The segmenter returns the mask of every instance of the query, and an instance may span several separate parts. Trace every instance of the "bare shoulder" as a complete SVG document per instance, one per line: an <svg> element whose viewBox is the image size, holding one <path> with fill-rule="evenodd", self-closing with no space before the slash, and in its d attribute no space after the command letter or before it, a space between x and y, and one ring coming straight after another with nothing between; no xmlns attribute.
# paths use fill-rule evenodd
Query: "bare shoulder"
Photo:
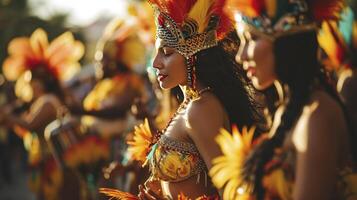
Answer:
<svg viewBox="0 0 357 200"><path fill-rule="evenodd" d="M298 120L294 129L293 138L296 147L301 150L306 150L307 146L313 146L317 148L323 142L331 144L336 142L338 138L342 134L347 131L343 112L339 104L329 95L323 91L315 91L312 95L309 103L304 106L302 113Z"/></svg>
<svg viewBox="0 0 357 200"><path fill-rule="evenodd" d="M317 91L312 94L310 103L304 108L304 112L306 108L307 111L312 111L311 113L307 112L305 112L309 118L310 122L333 122L324 125L328 125L326 126L336 123L340 122L344 122L344 115L341 107L337 101L332 97L330 95L323 91L319 90L320 91Z"/></svg>
<svg viewBox="0 0 357 200"><path fill-rule="evenodd" d="M204 93L201 97L196 100L192 101L189 105L187 109L187 123L189 128L191 129L190 134L198 134L204 131L206 135L207 134L212 131L208 130L219 130L223 126L224 122L224 118L225 112L223 107L218 98L214 94L210 93Z"/></svg>
<svg viewBox="0 0 357 200"><path fill-rule="evenodd" d="M206 92L198 99L190 103L186 111L186 124L188 136L192 139L205 162L209 170L212 164L212 159L222 154L219 146L215 141L216 136L218 135L220 130L224 125L225 119L227 119L225 111L222 105L217 97L213 94L209 92Z"/></svg>

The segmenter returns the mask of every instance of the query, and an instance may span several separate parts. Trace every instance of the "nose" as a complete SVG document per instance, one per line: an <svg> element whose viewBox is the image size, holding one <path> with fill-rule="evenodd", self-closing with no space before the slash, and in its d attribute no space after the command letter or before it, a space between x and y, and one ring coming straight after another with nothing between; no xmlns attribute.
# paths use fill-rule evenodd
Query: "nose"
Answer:
<svg viewBox="0 0 357 200"><path fill-rule="evenodd" d="M159 55L160 54L156 54L156 55L153 61L153 68L158 69L162 69L163 67L163 63L162 65L161 59Z"/></svg>
<svg viewBox="0 0 357 200"><path fill-rule="evenodd" d="M240 64L243 64L243 60L244 61L248 60L247 47L248 46L244 43L241 43L239 47L238 51L235 58L236 62Z"/></svg>

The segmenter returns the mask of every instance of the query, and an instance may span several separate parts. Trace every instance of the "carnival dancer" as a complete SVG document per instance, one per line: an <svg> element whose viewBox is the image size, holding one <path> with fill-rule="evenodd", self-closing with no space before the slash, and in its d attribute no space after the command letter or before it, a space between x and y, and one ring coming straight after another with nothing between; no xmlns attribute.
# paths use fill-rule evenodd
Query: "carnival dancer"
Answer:
<svg viewBox="0 0 357 200"><path fill-rule="evenodd" d="M277 80L282 84L284 100L276 112L272 128L269 133L255 142L251 143L251 132L247 128L243 128L241 135L236 132L231 136L225 132L217 139L226 152L225 156L215 159L211 172L214 183L219 187L226 185L224 199L348 199L356 199L356 177L355 171L356 151L352 144L357 140L351 136L352 130L337 94L329 84L317 57L318 46L317 37L318 24L323 20L330 19L336 19L336 14L342 6L342 2L333 0L327 1L312 0L252 1L230 0L227 5L227 10L233 14L241 43L237 56L237 61L242 63L249 76L258 88L263 88L270 83Z"/></svg>
<svg viewBox="0 0 357 200"><path fill-rule="evenodd" d="M84 47L82 43L74 39L72 33L68 32L64 33L49 43L46 32L42 29L36 29L30 37L21 37L13 39L9 44L8 48L9 56L5 61L3 65L3 72L6 78L11 81L16 81L15 91L18 97L31 103L30 108L24 116L18 116L12 112L13 105L8 105L1 108L1 122L12 128L16 128L22 135L25 145L29 151L29 158L30 166L34 169L31 181L31 187L36 193L38 199L58 199L61 185L61 172L57 166L45 141L44 136L44 129L50 122L61 116L65 112L65 107L63 103L64 99L61 87L61 82L69 79L81 68L78 62L84 53Z"/></svg>
<svg viewBox="0 0 357 200"><path fill-rule="evenodd" d="M318 41L326 56L321 58L325 65L325 67L337 80L335 79L337 91L339 92L341 99L346 107L346 110L353 123L354 127L355 135L357 135L357 109L356 105L357 97L355 92L357 88L357 53L357 27L355 6L352 6L357 3L353 1L348 1L349 3L340 13L340 20L336 21L326 21L322 23L321 28L318 34Z"/></svg>
<svg viewBox="0 0 357 200"><path fill-rule="evenodd" d="M144 199L156 198L161 199L177 199L179 194L182 193L190 198L196 198L204 195L219 199L218 191L213 186L207 173L211 166L211 160L222 153L214 140L221 127L229 129L232 124L242 125L246 123L252 125L257 123L258 114L252 101L249 85L234 60L234 53L237 49L237 43L232 38L234 33L229 34L233 29L231 21L222 11L224 1L215 0L155 1L150 1L156 12L157 39L156 44L157 52L152 65L157 71L158 80L162 89L170 89L179 85L184 95L184 100L165 128L155 134L151 133L148 123L139 127L129 148L137 158L149 164L151 171L151 176L144 186L140 186L140 192L137 198ZM122 199L124 194L119 192L104 190L102 191Z"/></svg>

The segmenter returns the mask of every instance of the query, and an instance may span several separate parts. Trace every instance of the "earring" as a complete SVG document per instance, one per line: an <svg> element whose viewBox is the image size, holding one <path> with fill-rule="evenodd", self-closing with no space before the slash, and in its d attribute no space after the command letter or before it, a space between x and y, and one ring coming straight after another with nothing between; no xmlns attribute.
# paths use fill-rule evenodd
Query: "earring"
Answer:
<svg viewBox="0 0 357 200"><path fill-rule="evenodd" d="M196 89L195 86L196 78L195 74L195 70L196 56L194 55L192 56L191 56L186 59L187 71L187 82L188 86L194 90Z"/></svg>

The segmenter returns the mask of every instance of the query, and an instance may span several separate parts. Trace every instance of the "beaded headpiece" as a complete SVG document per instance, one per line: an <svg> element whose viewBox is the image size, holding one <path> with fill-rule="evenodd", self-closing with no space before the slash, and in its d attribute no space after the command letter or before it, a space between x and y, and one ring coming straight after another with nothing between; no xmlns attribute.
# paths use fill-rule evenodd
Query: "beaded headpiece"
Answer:
<svg viewBox="0 0 357 200"><path fill-rule="evenodd" d="M223 11L225 0L148 0L154 8L156 13L156 17L157 39L161 39L165 46L171 47L175 49L186 58L188 70L188 73L192 73L189 77L189 85L194 86L194 74L195 54L203 50L216 46L219 40L223 38L228 31L232 30L232 25L231 21Z"/></svg>
<svg viewBox="0 0 357 200"><path fill-rule="evenodd" d="M284 35L313 30L317 28L320 22L329 19L338 19L338 12L342 9L343 5L342 0L228 0L227 3L226 9L228 13L232 14L236 22L238 31L249 28L248 29L262 35L266 36L271 39L274 39L280 36Z"/></svg>

